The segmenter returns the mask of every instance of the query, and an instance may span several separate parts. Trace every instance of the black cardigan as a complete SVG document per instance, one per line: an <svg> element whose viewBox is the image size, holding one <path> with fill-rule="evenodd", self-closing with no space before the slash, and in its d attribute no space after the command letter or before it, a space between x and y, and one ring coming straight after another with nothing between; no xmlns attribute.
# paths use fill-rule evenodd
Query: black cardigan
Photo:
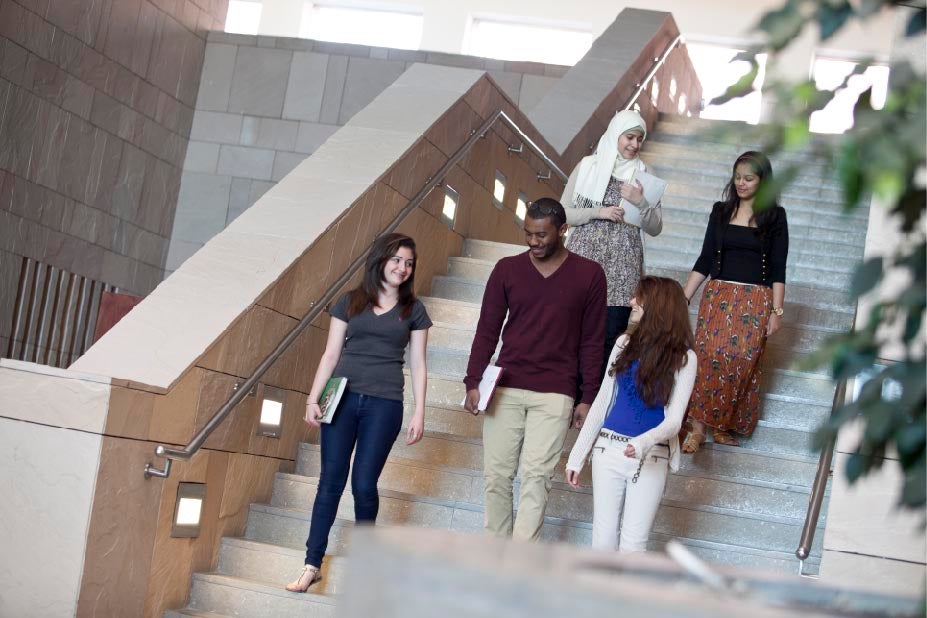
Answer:
<svg viewBox="0 0 927 618"><path fill-rule="evenodd" d="M762 282L763 285L770 286L774 283L785 283L788 248L788 227L785 209L778 205L774 207L773 222L769 234L760 237L761 259L756 265L760 272L750 282ZM716 279L721 274L724 255L724 240L725 230L729 222L722 216L724 204L716 201L712 209L706 229L702 250L693 268L696 272Z"/></svg>

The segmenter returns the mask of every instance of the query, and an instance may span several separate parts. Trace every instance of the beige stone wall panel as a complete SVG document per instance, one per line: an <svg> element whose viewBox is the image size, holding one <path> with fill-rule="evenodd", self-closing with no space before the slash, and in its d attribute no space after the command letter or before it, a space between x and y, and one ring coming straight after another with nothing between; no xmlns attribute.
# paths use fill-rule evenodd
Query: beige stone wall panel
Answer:
<svg viewBox="0 0 927 618"><path fill-rule="evenodd" d="M254 396L248 395L235 407L204 443L203 448L235 452L246 452L252 431L260 414L260 388ZM195 410L196 417L194 433L200 431L233 394L235 382L242 382L240 378L210 371L200 370L203 375L200 386L200 391Z"/></svg>
<svg viewBox="0 0 927 618"><path fill-rule="evenodd" d="M426 139L421 139L396 163L384 177L384 182L408 199L412 199L422 188L429 178L433 177L446 162L447 158L439 149Z"/></svg>
<svg viewBox="0 0 927 618"><path fill-rule="evenodd" d="M156 396L155 394L121 386L113 386L111 390L110 399L105 428L105 433L110 436L144 440L148 439Z"/></svg>
<svg viewBox="0 0 927 618"><path fill-rule="evenodd" d="M432 143L448 158L460 149L473 132L479 128L483 121L464 99L454 105L442 116L440 120L425 133L425 139Z"/></svg>
<svg viewBox="0 0 927 618"><path fill-rule="evenodd" d="M260 305L254 305L227 330L198 361L197 365L204 368L245 378L249 377L257 366L295 325L297 321Z"/></svg>
<svg viewBox="0 0 927 618"><path fill-rule="evenodd" d="M334 247L335 235L330 229L314 241L310 248L293 264L286 271L256 303L300 320L309 309L310 304L319 298L326 289L325 283L328 279Z"/></svg>
<svg viewBox="0 0 927 618"><path fill-rule="evenodd" d="M167 394L159 396L155 396L148 435L148 439L168 444L184 445L191 439L194 431L196 412L204 371L194 368L185 373L173 386Z"/></svg>
<svg viewBox="0 0 927 618"><path fill-rule="evenodd" d="M77 612L77 617L116 616L140 616L144 614L145 595L141 592L148 589L151 572L153 549L157 538L158 518L162 495L163 484L146 480L140 472L152 456L153 444L139 441L104 437L88 535L82 580Z"/></svg>

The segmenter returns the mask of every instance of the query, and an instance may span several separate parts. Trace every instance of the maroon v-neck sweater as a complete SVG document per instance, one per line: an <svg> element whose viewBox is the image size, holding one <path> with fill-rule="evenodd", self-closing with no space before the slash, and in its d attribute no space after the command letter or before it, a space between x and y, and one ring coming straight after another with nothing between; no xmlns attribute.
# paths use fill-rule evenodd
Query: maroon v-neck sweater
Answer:
<svg viewBox="0 0 927 618"><path fill-rule="evenodd" d="M527 252L500 260L492 271L485 290L476 334L472 345L465 382L467 390L477 388L483 372L491 359L502 329L502 347L497 364L505 369L498 385L546 393L559 393L575 397L579 368L583 377L581 402L591 404L598 390L604 346L606 308L606 279L600 264L571 252L558 269L545 279L534 266Z"/></svg>

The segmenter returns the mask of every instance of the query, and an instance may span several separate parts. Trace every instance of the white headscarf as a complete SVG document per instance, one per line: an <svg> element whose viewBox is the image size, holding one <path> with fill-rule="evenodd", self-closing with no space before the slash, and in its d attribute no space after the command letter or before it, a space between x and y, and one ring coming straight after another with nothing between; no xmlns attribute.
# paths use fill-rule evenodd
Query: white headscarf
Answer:
<svg viewBox="0 0 927 618"><path fill-rule="evenodd" d="M645 121L636 110L624 110L616 113L605 132L600 139L593 155L585 157L580 163L574 194L574 204L585 201L597 204L602 203L610 178L614 176L621 180L628 180L635 169L645 170L645 166L638 157L631 159L624 159L617 148L620 136L634 129L641 130L646 138L647 129Z"/></svg>

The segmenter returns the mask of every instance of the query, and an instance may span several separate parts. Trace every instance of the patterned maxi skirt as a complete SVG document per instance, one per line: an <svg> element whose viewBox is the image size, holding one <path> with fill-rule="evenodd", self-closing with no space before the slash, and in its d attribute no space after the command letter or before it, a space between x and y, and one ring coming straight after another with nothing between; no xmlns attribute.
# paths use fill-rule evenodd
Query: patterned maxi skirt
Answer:
<svg viewBox="0 0 927 618"><path fill-rule="evenodd" d="M695 332L698 373L688 408L689 417L723 431L730 431L749 436L753 431L759 419L759 390L761 378L760 360L764 350L771 303L771 289L761 285L751 285L712 280L707 283L700 305Z"/></svg>

